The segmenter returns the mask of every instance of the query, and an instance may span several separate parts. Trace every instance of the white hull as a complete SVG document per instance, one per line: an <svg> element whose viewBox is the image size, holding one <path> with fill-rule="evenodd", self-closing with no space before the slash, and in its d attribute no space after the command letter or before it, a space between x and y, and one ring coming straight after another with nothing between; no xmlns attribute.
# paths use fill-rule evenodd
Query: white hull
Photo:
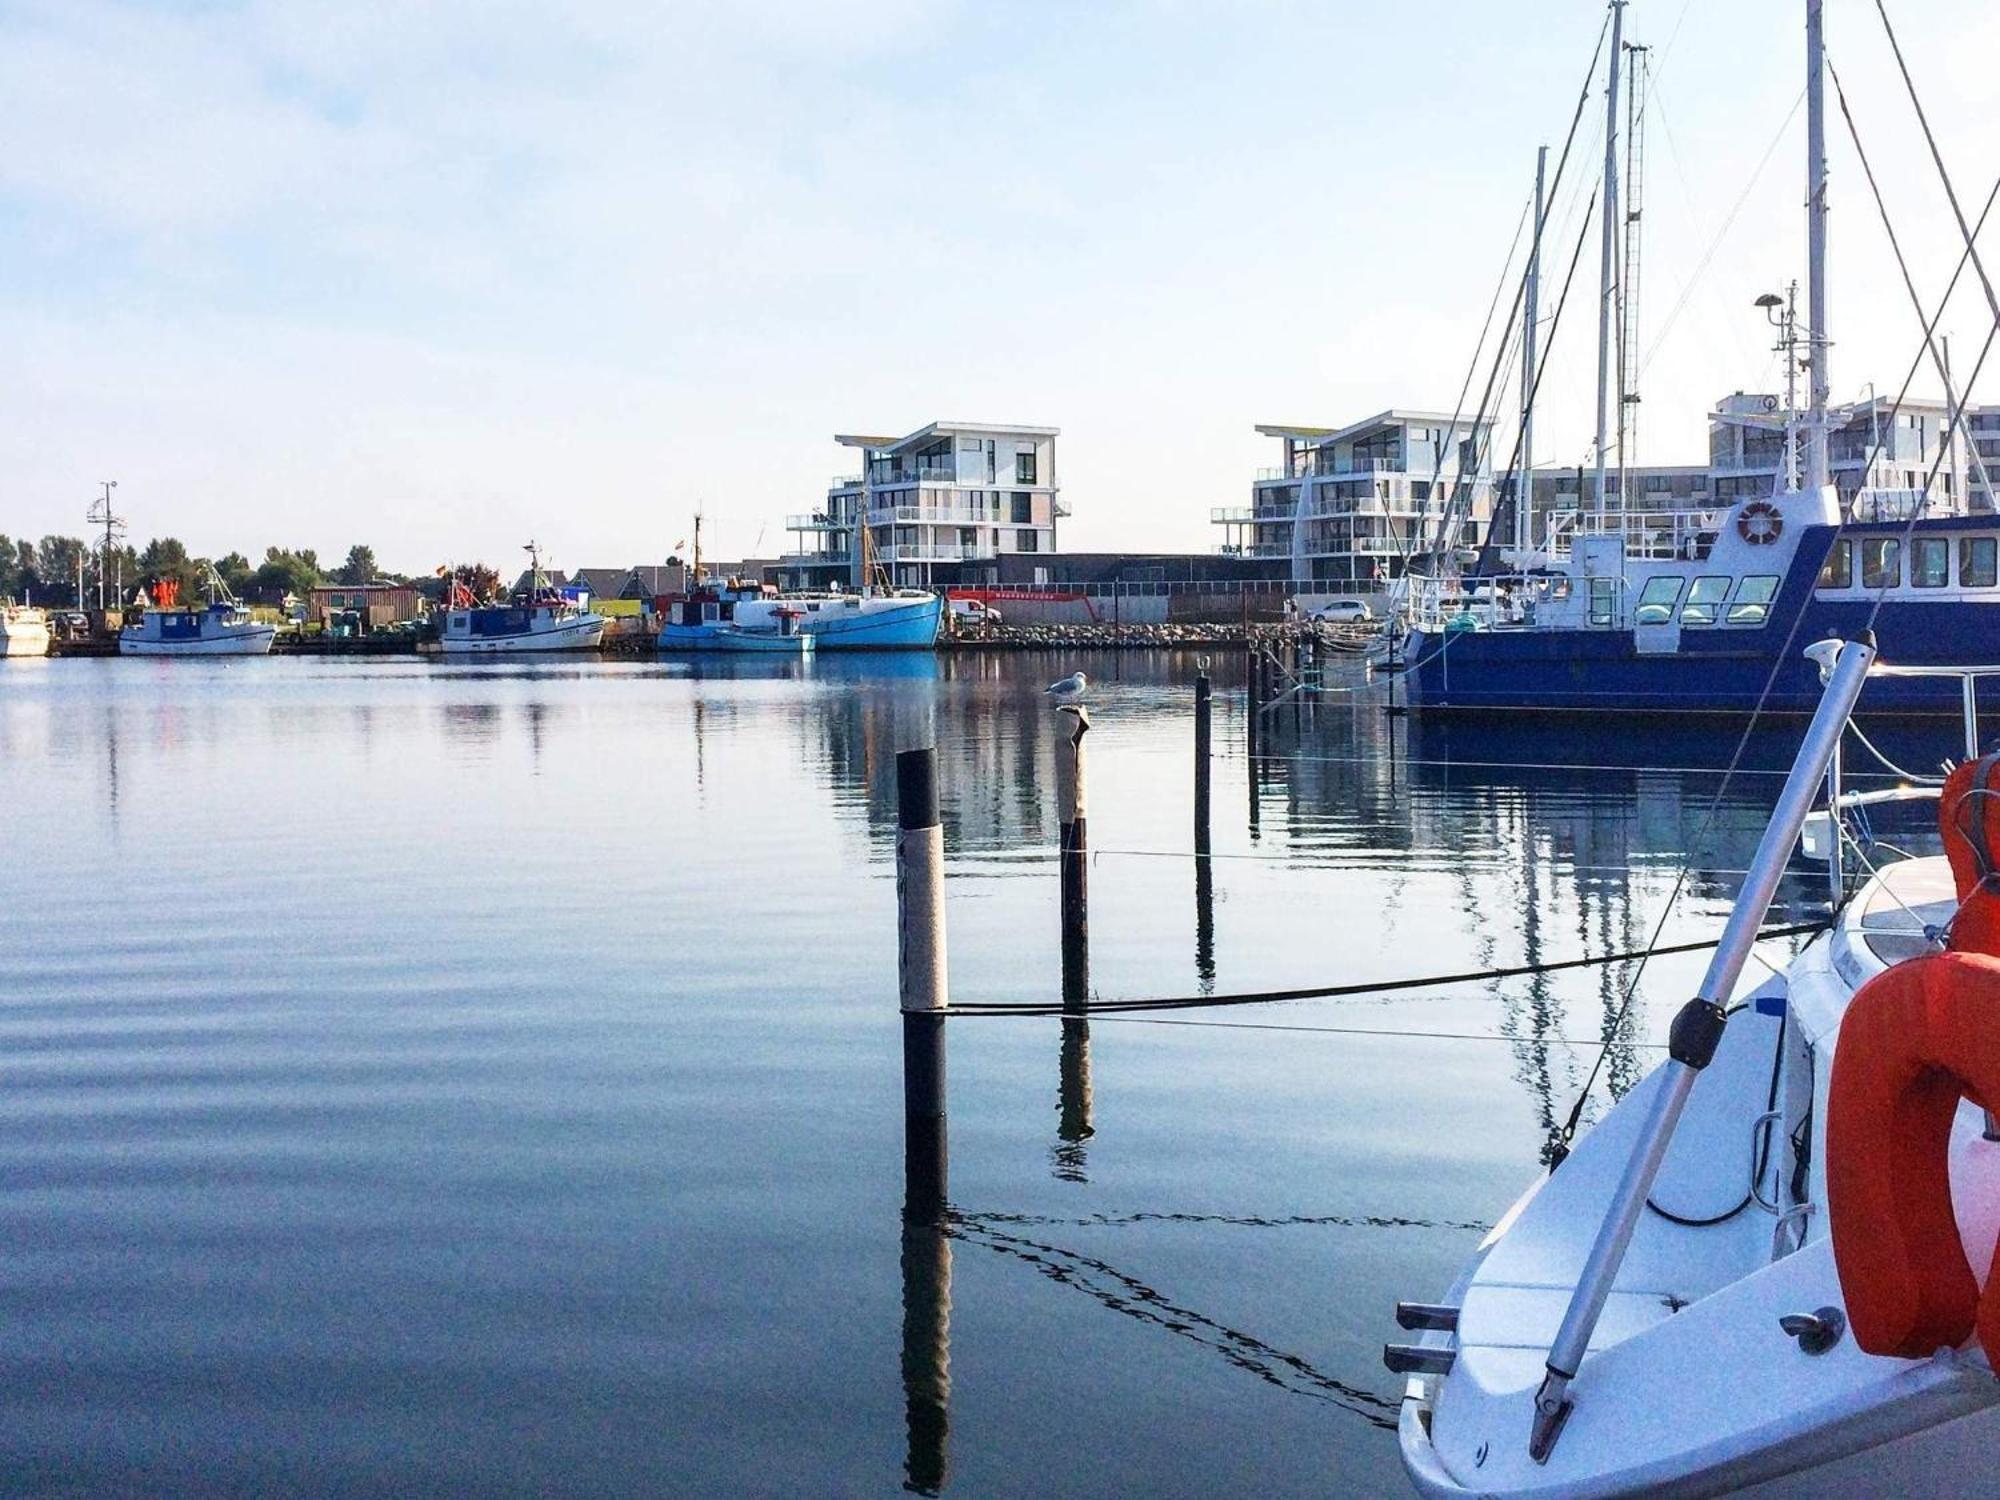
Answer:
<svg viewBox="0 0 2000 1500"><path fill-rule="evenodd" d="M51 636L44 618L38 617L20 617L0 619L0 657L35 657L46 656L50 650Z"/></svg>
<svg viewBox="0 0 2000 1500"><path fill-rule="evenodd" d="M275 626L253 625L214 637L184 640L148 639L135 635L130 628L119 637L120 655L181 657L262 655L270 653L275 635Z"/></svg>
<svg viewBox="0 0 2000 1500"><path fill-rule="evenodd" d="M511 635L454 638L448 635L440 640L440 649L446 655L508 654L594 650L600 647L605 627L603 618L588 617L551 628L531 630Z"/></svg>

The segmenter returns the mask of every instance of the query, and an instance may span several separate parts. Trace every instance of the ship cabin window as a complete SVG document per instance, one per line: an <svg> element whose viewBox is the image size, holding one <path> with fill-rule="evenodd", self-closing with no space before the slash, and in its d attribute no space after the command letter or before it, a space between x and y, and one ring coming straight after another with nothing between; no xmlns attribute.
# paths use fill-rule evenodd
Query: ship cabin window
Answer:
<svg viewBox="0 0 2000 1500"><path fill-rule="evenodd" d="M1608 627L1616 624L1618 580L1607 578L1592 578L1590 582L1589 598L1590 624L1597 627Z"/></svg>
<svg viewBox="0 0 2000 1500"><path fill-rule="evenodd" d="M1853 581L1853 548L1851 539L1841 538L1833 543L1816 584L1817 589L1827 590L1851 588Z"/></svg>
<svg viewBox="0 0 2000 1500"><path fill-rule="evenodd" d="M1720 607L1728 597L1733 579L1728 576L1708 576L1695 579L1690 589L1680 617L1683 625L1709 626L1716 624Z"/></svg>
<svg viewBox="0 0 2000 1500"><path fill-rule="evenodd" d="M1949 539L1938 537L1924 537L1913 540L1911 547L1910 582L1914 588L1940 588L1948 586L1950 579Z"/></svg>
<svg viewBox="0 0 2000 1500"><path fill-rule="evenodd" d="M1681 590L1682 580L1675 575L1658 575L1648 581L1643 590L1635 614L1635 625L1662 625L1670 622Z"/></svg>
<svg viewBox="0 0 2000 1500"><path fill-rule="evenodd" d="M1959 583L1962 588L1992 588L1996 582L1996 553L2000 551L2000 540L1990 536L1961 538L1959 553Z"/></svg>
<svg viewBox="0 0 2000 1500"><path fill-rule="evenodd" d="M1866 538L1861 543L1861 574L1863 587L1869 589L1884 589L1899 586L1902 580L1901 542L1899 538Z"/></svg>
<svg viewBox="0 0 2000 1500"><path fill-rule="evenodd" d="M1753 575L1742 578L1726 617L1728 624L1734 626L1762 626L1767 622L1772 604L1778 591L1780 580L1777 575Z"/></svg>

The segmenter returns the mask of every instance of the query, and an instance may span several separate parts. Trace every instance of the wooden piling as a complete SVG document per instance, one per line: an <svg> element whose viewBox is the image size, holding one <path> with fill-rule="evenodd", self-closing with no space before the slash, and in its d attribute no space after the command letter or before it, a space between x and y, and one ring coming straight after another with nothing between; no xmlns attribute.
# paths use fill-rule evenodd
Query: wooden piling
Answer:
<svg viewBox="0 0 2000 1500"><path fill-rule="evenodd" d="M1057 711L1055 755L1059 830L1059 864L1061 899L1061 938L1064 1000L1081 1000L1088 991L1087 856L1087 784L1084 739L1091 726L1086 708L1067 704Z"/></svg>
<svg viewBox="0 0 2000 1500"><path fill-rule="evenodd" d="M898 829L896 850L899 956L899 1002L903 1020L906 1190L904 1213L907 1224L941 1224L948 1193L945 1027L949 1001L943 882L943 849L934 747L926 747L897 755Z"/></svg>
<svg viewBox="0 0 2000 1500"><path fill-rule="evenodd" d="M1194 713L1194 837L1198 852L1207 853L1210 827L1211 725L1211 705L1212 691L1210 678L1205 670L1198 673L1195 682Z"/></svg>

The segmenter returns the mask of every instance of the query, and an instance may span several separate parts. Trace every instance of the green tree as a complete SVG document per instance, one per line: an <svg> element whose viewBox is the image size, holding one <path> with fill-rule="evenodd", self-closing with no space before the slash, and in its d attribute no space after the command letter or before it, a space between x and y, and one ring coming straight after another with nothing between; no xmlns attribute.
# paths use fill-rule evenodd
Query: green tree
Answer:
<svg viewBox="0 0 2000 1500"><path fill-rule="evenodd" d="M10 537L0 532L0 598L18 598L20 591L15 547Z"/></svg>
<svg viewBox="0 0 2000 1500"><path fill-rule="evenodd" d="M452 579L466 588L476 600L484 602L497 598L503 584L497 571L482 562L454 565L451 571Z"/></svg>
<svg viewBox="0 0 2000 1500"><path fill-rule="evenodd" d="M274 599L285 594L303 595L324 581L315 551L311 549L286 550L273 546L267 549L264 562L255 572L252 583L255 588Z"/></svg>
<svg viewBox="0 0 2000 1500"><path fill-rule="evenodd" d="M36 597L67 606L81 607L85 601L79 597L77 590L78 564L86 555L85 544L76 537L46 536L34 547L34 572Z"/></svg>
<svg viewBox="0 0 2000 1500"><path fill-rule="evenodd" d="M24 602L32 598L34 602L54 602L54 596L47 592L37 574L36 546L26 538L6 544L6 561L12 585Z"/></svg>
<svg viewBox="0 0 2000 1500"><path fill-rule="evenodd" d="M255 572L249 560L239 553L232 551L213 562L214 569L226 587L233 593L240 593L252 586Z"/></svg>
<svg viewBox="0 0 2000 1500"><path fill-rule="evenodd" d="M169 583L175 586L183 602L194 601L206 579L206 573L202 565L190 558L183 544L176 537L153 538L137 558L138 582L150 590L160 583Z"/></svg>
<svg viewBox="0 0 2000 1500"><path fill-rule="evenodd" d="M350 548L345 561L337 571L335 577L337 582L348 585L364 585L373 581L380 575L375 555L370 547L364 544L356 544Z"/></svg>

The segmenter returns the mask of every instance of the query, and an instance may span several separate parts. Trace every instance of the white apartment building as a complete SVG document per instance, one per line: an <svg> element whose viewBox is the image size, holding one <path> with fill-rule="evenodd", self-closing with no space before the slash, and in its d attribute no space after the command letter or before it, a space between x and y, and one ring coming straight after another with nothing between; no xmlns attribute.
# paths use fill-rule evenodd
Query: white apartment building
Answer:
<svg viewBox="0 0 2000 1500"><path fill-rule="evenodd" d="M1493 502L1492 423L1417 410L1391 409L1339 429L1259 425L1258 433L1281 440L1284 463L1255 476L1250 507L1216 508L1210 520L1224 529L1223 553L1258 558L1287 559L1293 580L1337 586L1344 591L1369 592L1402 575L1412 559L1434 545L1455 496L1459 511L1446 544L1457 550L1482 544Z"/></svg>
<svg viewBox="0 0 2000 1500"><path fill-rule="evenodd" d="M819 588L862 584L864 565L858 528L865 523L873 559L896 585L931 587L998 583L1001 555L1054 552L1057 520L1069 513L1061 502L1054 455L1058 428L984 423L934 422L902 438L836 434L836 443L860 452L862 471L832 480L822 510L786 518L798 546L780 558L780 581L787 588Z"/></svg>

